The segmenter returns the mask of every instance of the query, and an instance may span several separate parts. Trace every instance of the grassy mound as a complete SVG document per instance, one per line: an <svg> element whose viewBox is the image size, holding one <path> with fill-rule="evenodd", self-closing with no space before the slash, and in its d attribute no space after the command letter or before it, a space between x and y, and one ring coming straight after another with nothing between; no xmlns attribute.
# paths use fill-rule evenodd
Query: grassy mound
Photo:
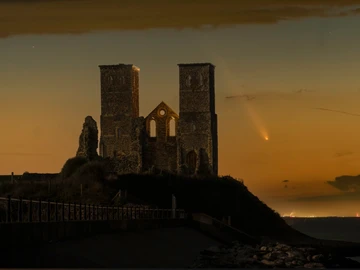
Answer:
<svg viewBox="0 0 360 270"><path fill-rule="evenodd" d="M86 158L82 157L74 157L69 159L65 162L65 163L60 173L62 178L65 179L71 176L81 167L89 161Z"/></svg>
<svg viewBox="0 0 360 270"><path fill-rule="evenodd" d="M171 208L172 194L176 195L178 208L182 208L189 212L202 212L220 220L231 215L231 222L233 226L255 236L263 236L280 240L287 240L296 238L302 239L306 236L294 230L275 212L250 192L243 183L229 176L219 177L214 176L198 177L191 177L167 174L134 174L122 175L115 179L109 180L107 173L111 167L111 161L106 159L95 161L86 162L80 158L74 158L67 161L58 177L44 184L19 183L15 185L0 188L0 193L5 196L4 191L15 197L37 198L71 202L78 202L96 204L111 204L115 195L120 189L128 191L128 202L133 203L138 202L149 205L155 205L161 208Z"/></svg>
<svg viewBox="0 0 360 270"><path fill-rule="evenodd" d="M127 189L129 193L150 203L166 208L171 208L171 195L174 194L177 199L177 207L182 208L189 212L202 212L220 220L224 217L231 216L231 222L233 226L255 236L263 236L280 240L280 238L284 239L297 237L302 238L305 236L290 228L279 214L270 208L251 193L243 183L229 176L219 177L189 177L173 175L136 175L132 174L120 176L117 181L106 183L113 189Z"/></svg>

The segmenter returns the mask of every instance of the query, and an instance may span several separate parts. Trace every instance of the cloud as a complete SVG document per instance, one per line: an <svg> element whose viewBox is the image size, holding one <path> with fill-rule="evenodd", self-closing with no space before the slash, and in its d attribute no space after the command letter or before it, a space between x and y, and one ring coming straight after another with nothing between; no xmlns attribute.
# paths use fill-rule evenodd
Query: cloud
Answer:
<svg viewBox="0 0 360 270"><path fill-rule="evenodd" d="M242 98L248 100L246 101L250 101L256 98L255 97L254 95L234 95L232 96L228 96L224 97L227 99Z"/></svg>
<svg viewBox="0 0 360 270"><path fill-rule="evenodd" d="M28 153L22 152L6 153L1 153L0 151L0 156L48 156L52 154L46 153Z"/></svg>
<svg viewBox="0 0 360 270"><path fill-rule="evenodd" d="M345 156L352 155L355 153L353 152L347 151L349 152L341 152L335 153L335 157L341 157Z"/></svg>
<svg viewBox="0 0 360 270"><path fill-rule="evenodd" d="M342 176L336 177L334 181L327 181L327 183L339 190L345 192L360 192L360 175L356 176L351 176L346 175Z"/></svg>
<svg viewBox="0 0 360 270"><path fill-rule="evenodd" d="M301 89L293 91L298 94L310 92L315 92L315 90L304 89Z"/></svg>
<svg viewBox="0 0 360 270"><path fill-rule="evenodd" d="M118 30L139 30L159 28L173 28L177 29L188 28L198 28L208 24L215 27L243 24L273 24L287 20L297 20L310 17L332 17L354 15L359 13L360 0L294 0L290 1L278 0L221 0L201 0L195 1L185 0L181 1L155 0L121 1L117 0L0 0L0 37L6 37L14 35L35 34L73 34L86 33L91 31Z"/></svg>
<svg viewBox="0 0 360 270"><path fill-rule="evenodd" d="M344 193L329 195L312 196L306 197L307 196L302 197L298 197L293 199L289 199L290 202L336 202L355 201L359 201L360 203L360 192L346 192L348 193Z"/></svg>
<svg viewBox="0 0 360 270"><path fill-rule="evenodd" d="M360 175L356 176L342 175L344 176L339 176L334 179L336 180L331 181L327 181L324 183L330 185L340 192L336 194L327 195L313 196L308 196L293 198L288 201L295 202L327 202L356 201L360 201Z"/></svg>
<svg viewBox="0 0 360 270"><path fill-rule="evenodd" d="M360 116L360 114L356 114L344 111L330 109L324 108L312 108L316 110L328 111L338 113L349 115L354 116Z"/></svg>

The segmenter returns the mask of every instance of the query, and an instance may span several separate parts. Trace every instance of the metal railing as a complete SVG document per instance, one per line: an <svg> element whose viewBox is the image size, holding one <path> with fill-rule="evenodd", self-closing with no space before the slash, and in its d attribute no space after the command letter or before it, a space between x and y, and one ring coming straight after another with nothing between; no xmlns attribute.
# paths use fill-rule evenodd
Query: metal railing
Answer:
<svg viewBox="0 0 360 270"><path fill-rule="evenodd" d="M112 220L135 219L182 219L186 218L186 214L184 210L180 209L154 209L147 207L132 207L110 206L106 206L91 204L71 203L47 201L38 200L38 201L19 198L12 198L9 196L8 198L0 197L0 223L14 223L37 222L79 221L96 220Z"/></svg>

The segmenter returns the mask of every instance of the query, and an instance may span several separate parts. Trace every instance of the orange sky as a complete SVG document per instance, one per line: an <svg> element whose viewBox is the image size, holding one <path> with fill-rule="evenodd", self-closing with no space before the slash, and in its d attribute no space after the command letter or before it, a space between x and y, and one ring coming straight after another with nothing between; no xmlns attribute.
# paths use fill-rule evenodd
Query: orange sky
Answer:
<svg viewBox="0 0 360 270"><path fill-rule="evenodd" d="M146 1L139 1L138 6L128 6L122 9L113 0L103 0L104 7L94 0L84 0L88 4L79 19L74 15L81 6L81 1L66 1L61 4L55 0L50 2L35 1L28 5L20 1L0 2L0 38L0 95L0 122L3 126L0 155L0 174L31 172L58 172L67 158L75 155L84 118L90 114L99 124L100 106L100 75L98 65L124 63L134 64L140 67L140 112L144 117L163 100L178 112L178 63L210 62L216 65L216 105L219 122L219 173L243 179L251 191L282 214L294 212L298 215L354 215L360 211L360 179L340 180L333 185L327 183L342 175L360 175L360 111L359 107L360 87L359 19L356 15L359 1L330 1L321 10L312 3L324 1L301 1L302 5L282 6L283 1L224 1L220 7L216 1L209 1L207 6L196 6L183 2L157 9L156 14L150 12L160 0L152 1L153 6L149 6ZM129 14L127 20L117 15L114 9ZM336 3L349 6L344 9L331 9ZM339 188L340 184L352 186L352 192ZM197 28L203 24L215 24L216 27ZM26 23L26 14L33 14L33 20ZM255 97L250 100L240 96L245 94ZM203 12L197 18L194 11ZM290 20L278 21L286 16ZM182 19L185 11L188 20Z"/></svg>

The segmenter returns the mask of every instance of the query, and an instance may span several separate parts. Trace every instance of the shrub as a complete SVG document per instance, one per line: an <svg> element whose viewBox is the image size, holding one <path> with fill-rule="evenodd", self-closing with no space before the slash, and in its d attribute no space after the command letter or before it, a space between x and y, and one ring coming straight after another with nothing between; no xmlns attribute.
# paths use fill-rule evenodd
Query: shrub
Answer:
<svg viewBox="0 0 360 270"><path fill-rule="evenodd" d="M82 157L74 157L69 159L65 162L65 163L61 171L61 175L63 179L67 178L71 176L81 167L89 161L86 158Z"/></svg>

